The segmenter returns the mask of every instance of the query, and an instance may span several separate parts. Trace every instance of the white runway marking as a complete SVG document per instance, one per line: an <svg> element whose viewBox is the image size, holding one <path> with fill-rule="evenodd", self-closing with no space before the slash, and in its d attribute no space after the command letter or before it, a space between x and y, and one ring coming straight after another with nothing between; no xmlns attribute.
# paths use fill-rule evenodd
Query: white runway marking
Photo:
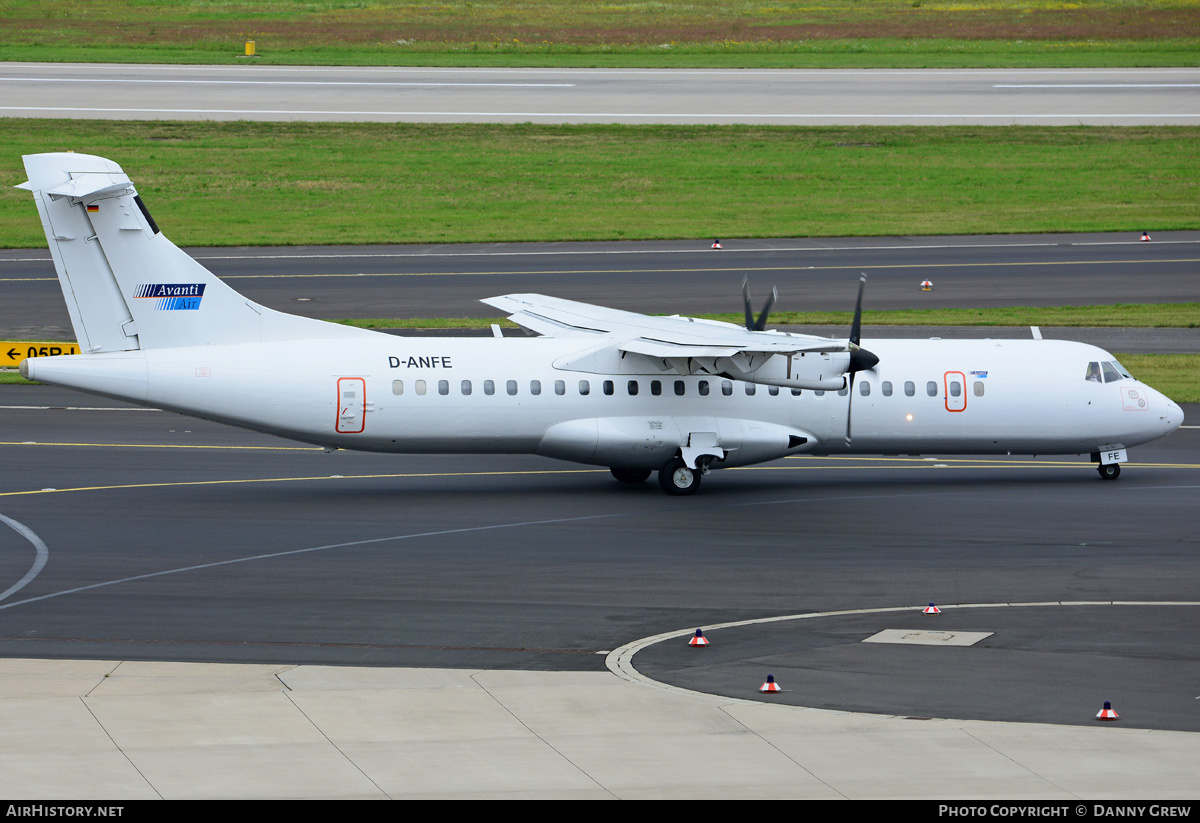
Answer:
<svg viewBox="0 0 1200 823"><path fill-rule="evenodd" d="M570 88L576 85L571 83L491 82L386 81L290 81L210 79L194 80L123 78L33 78L0 76L0 81L16 82L135 84L161 84L180 85L184 84L227 85L304 86L372 86L395 87L413 86L420 87L499 87Z"/></svg>
<svg viewBox="0 0 1200 823"><path fill-rule="evenodd" d="M609 670L623 679L668 691L750 705L762 705L759 701L699 692L655 680L637 671L632 662L633 658L639 651L661 642L693 636L696 626L635 640L611 652L606 658L606 665ZM706 634L720 629L819 618L910 612L920 618L921 604L907 606L852 609L834 611L801 613L707 625L701 627ZM1100 601L1063 601L976 603L943 605L941 610L954 609L984 609L1026 607L1125 606L1176 606L1191 607L1200 606L1200 601L1129 601L1104 600Z"/></svg>
<svg viewBox="0 0 1200 823"><path fill-rule="evenodd" d="M1039 89L1075 89L1098 88L1200 88L1200 83L1145 83L1136 84L1128 83L1122 84L1118 83L1106 84L1096 83L1094 84L995 84L992 88Z"/></svg>
<svg viewBox="0 0 1200 823"><path fill-rule="evenodd" d="M34 562L28 572L16 583L0 594L0 600L4 600L21 589L34 579L42 570L48 561L48 547L32 530L17 521L0 514L0 520L31 542L35 549L35 557Z"/></svg>

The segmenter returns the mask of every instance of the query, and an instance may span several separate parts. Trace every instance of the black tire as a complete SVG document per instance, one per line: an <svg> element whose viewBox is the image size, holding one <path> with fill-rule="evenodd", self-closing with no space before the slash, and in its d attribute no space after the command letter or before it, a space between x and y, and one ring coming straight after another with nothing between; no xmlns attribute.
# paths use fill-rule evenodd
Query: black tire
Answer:
<svg viewBox="0 0 1200 823"><path fill-rule="evenodd" d="M666 462L660 470L658 476L660 487L668 494L681 496L694 494L700 487L702 472L698 469L689 469L681 458L677 457Z"/></svg>
<svg viewBox="0 0 1200 823"><path fill-rule="evenodd" d="M650 477L652 471L648 469L634 469L611 467L610 471L615 478L622 483L629 484L638 484L642 483Z"/></svg>
<svg viewBox="0 0 1200 823"><path fill-rule="evenodd" d="M1120 474L1120 465L1115 463L1111 464L1102 464L1098 466L1098 471L1102 479L1107 480L1114 480L1118 478Z"/></svg>

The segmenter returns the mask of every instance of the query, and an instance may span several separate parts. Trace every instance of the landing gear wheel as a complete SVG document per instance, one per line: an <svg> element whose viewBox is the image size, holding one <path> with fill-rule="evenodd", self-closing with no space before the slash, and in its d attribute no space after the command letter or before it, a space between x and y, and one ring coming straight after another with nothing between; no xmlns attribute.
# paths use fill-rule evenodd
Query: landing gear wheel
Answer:
<svg viewBox="0 0 1200 823"><path fill-rule="evenodd" d="M652 472L650 469L633 469L613 467L609 469L615 479L623 483L630 484L639 484L648 479Z"/></svg>
<svg viewBox="0 0 1200 823"><path fill-rule="evenodd" d="M690 469L682 459L677 457L666 462L659 472L658 478L661 488L670 495L687 495L694 494L699 488L702 475L700 469Z"/></svg>
<svg viewBox="0 0 1200 823"><path fill-rule="evenodd" d="M1098 466L1098 471L1102 479L1107 480L1114 480L1118 478L1120 474L1120 464L1114 463L1110 464L1102 464Z"/></svg>

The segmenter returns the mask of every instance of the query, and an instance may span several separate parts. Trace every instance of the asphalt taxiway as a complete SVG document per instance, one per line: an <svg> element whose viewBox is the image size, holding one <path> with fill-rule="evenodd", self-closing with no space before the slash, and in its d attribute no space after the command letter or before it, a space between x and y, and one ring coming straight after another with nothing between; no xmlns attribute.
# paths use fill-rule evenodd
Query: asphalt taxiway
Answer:
<svg viewBox="0 0 1200 823"><path fill-rule="evenodd" d="M0 579L20 586L0 599L2 656L602 671L607 653L636 639L671 631L802 613L975 603L935 619L904 612L723 629L739 641L719 643L740 661L737 672L723 668L725 651L706 650L705 667L647 648L644 658L668 681L722 694L742 692L773 665L804 670L801 704L875 712L988 717L1019 700L1023 717L1054 723L1088 722L1088 713L1071 717L1042 685L1066 676L1101 700L1127 685L1124 665L1166 666L1150 688L1130 691L1148 727L1200 731L1200 706L1187 686L1200 676L1196 597L1200 580L1194 507L1200 480L1200 432L1189 428L1134 450L1119 482L1102 482L1085 458L795 458L711 475L701 496L681 500L664 497L654 484L626 489L601 470L529 457L397 456L335 452L47 387L9 386L0 391L5 423L0 513L29 530L44 549L13 527L0 530ZM872 667L913 684L927 681L929 649L859 643L884 628L995 632L983 646L938 650L953 667L955 688L915 702L909 689L854 687ZM998 608L1009 603L1115 603L1129 607Z"/></svg>
<svg viewBox="0 0 1200 823"><path fill-rule="evenodd" d="M1135 450L1119 481L1102 482L1084 458L799 458L711 475L695 498L668 498L653 485L625 488L601 470L533 458L333 454L245 431L47 387L0 386L5 439L0 445L0 716L5 728L0 787L10 797L420 797L1153 798L1192 798L1200 789L1200 665L1196 496L1200 486L1200 429L1188 428ZM1111 724L1094 719L1106 699L1121 715ZM696 650L686 638L704 627L713 645ZM768 672L781 684L780 694L758 694Z"/></svg>
<svg viewBox="0 0 1200 823"><path fill-rule="evenodd" d="M535 292L638 312L694 314L741 311L741 281L748 277L756 309L774 284L781 295L776 310L852 310L860 273L867 273L866 309L1083 305L1196 302L1196 272L1200 263L1200 231L1155 233L1153 242L1141 242L1139 232L1066 235L723 240L723 250L711 250L711 240L583 243L481 244L429 246L218 248L189 250L200 262L254 301L278 310L320 318L496 317L496 311L479 300L506 293ZM0 250L0 328L14 339L72 339L69 322L48 250ZM1148 351L1178 351L1195 333L1163 330ZM923 279L934 283L931 291L920 290Z"/></svg>
<svg viewBox="0 0 1200 823"><path fill-rule="evenodd" d="M685 499L615 483L604 470L529 457L397 456L336 452L45 386L1 386L0 391L0 714L8 728L0 789L40 787L42 795L139 796L782 796L799 797L1098 796L1097 779L1118 796L1190 797L1199 792L1200 670L1200 535L1194 515L1200 478L1200 406L1185 406L1185 429L1134 450L1118 482L1102 482L1085 457L798 458L710 475L701 494ZM824 253L830 301L849 302L841 278L879 255L868 294L886 294L897 245L921 249L899 263L895 299L911 302L918 266L960 265L936 298L971 303L990 291L1003 303L1024 269L1012 258L978 279L969 262L988 252L918 239L846 242L824 252L761 249L728 259L663 244L668 262L585 263L525 249L519 259L470 247L464 257L351 251L346 261L280 249L278 276L263 276L264 251L230 255L225 275L266 304L328 316L376 309L380 300L407 298L415 282L448 302L557 284L583 300L595 290L651 312L679 297L719 311L747 268L821 295L803 260ZM990 242L1045 268L1019 290L1045 289L1046 301L1077 271L1070 289L1124 303L1123 289L1154 291L1165 302L1190 299L1195 236L1163 244ZM62 301L45 259L26 264L12 251L4 265L43 267L32 279L5 278L4 322L47 323L37 293ZM1121 713L1117 727L1089 728L1105 699ZM53 766L84 739L70 777ZM705 627L713 645L697 651L685 639ZM768 672L784 690L770 697L756 691ZM484 259L476 280L446 272ZM943 750L924 762L909 755L930 745ZM198 756L212 779L196 781Z"/></svg>

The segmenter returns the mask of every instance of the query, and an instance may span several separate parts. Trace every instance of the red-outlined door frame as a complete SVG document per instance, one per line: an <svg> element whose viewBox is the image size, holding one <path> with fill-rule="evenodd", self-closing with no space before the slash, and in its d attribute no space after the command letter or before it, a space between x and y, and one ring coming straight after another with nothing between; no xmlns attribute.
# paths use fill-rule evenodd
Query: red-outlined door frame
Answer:
<svg viewBox="0 0 1200 823"><path fill-rule="evenodd" d="M961 412L965 410L967 403L967 383L964 372L958 371L947 371L944 376L945 407L948 412ZM956 398L951 396L950 389L951 375L957 375L960 382L960 395Z"/></svg>
<svg viewBox="0 0 1200 823"><path fill-rule="evenodd" d="M365 379L360 377L343 377L337 379L337 416L334 429L339 433L362 433L365 428L366 401L365 396Z"/></svg>

